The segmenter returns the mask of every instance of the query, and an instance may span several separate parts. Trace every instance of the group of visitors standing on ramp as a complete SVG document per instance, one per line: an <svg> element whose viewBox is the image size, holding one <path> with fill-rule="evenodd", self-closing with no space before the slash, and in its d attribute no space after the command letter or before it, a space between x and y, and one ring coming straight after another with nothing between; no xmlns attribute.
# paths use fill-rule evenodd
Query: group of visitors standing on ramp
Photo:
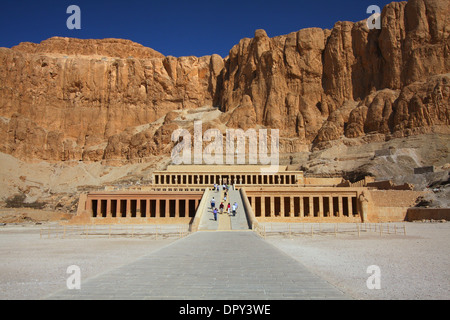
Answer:
<svg viewBox="0 0 450 320"><path fill-rule="evenodd" d="M231 201L227 202L228 195L227 195L231 187L232 186L226 185L216 185L215 183L213 190L217 193L219 193L220 203L219 207L217 209L216 205L216 201L213 195L212 199L210 203L212 211L213 212L214 220L217 221L217 215L218 213L223 214L226 206L226 212L227 212L229 216L235 216L237 211L238 206L237 202L232 203L231 205ZM222 188L223 193L223 197L222 199L221 189Z"/></svg>

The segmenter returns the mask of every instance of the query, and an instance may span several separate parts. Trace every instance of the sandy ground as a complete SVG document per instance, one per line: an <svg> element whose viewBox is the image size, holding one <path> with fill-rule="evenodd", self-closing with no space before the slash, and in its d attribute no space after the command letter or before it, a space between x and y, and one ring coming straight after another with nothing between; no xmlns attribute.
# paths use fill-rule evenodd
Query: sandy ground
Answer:
<svg viewBox="0 0 450 320"><path fill-rule="evenodd" d="M360 237L354 234L322 235L298 235L291 238L280 235L268 235L266 240L298 260L313 272L319 275L355 299L450 299L450 223L416 223L406 223L407 235L384 235L380 237L377 233L362 232ZM140 257L171 243L175 238L155 240L148 237L134 238L126 237L104 238L92 237L85 238L79 237L66 239L40 236L41 226L55 225L58 222L45 222L39 226L29 222L18 224L7 224L0 227L0 299L40 299L66 286L68 265L76 265L80 267L82 280L131 262ZM381 272L381 289L368 290L366 283L370 275L366 271L369 265L378 265Z"/></svg>
<svg viewBox="0 0 450 320"><path fill-rule="evenodd" d="M355 299L419 299L423 300L434 299L450 299L450 226L450 222L411 222L406 224L406 236L393 234L380 236L375 233L356 235L338 235L314 236L302 235L291 238L280 236L269 236L265 239L302 263L309 269L336 286ZM372 265L378 266L380 271L380 289L368 289L366 282L373 273L367 273L367 268Z"/></svg>
<svg viewBox="0 0 450 320"><path fill-rule="evenodd" d="M40 237L41 227L57 223L51 222L42 225L24 224L9 224L0 227L0 299L7 300L40 299L58 290L66 287L66 280L71 275L67 273L67 268L72 265L79 265L81 272L81 281L133 261L172 242L175 238L155 240L149 237L143 238L119 237L115 238L81 237L65 239L45 236Z"/></svg>

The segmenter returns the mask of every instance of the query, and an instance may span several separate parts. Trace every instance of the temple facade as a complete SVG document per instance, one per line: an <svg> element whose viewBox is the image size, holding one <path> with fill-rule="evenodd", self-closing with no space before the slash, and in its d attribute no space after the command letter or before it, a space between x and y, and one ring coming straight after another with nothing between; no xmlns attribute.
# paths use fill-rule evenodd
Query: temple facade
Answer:
<svg viewBox="0 0 450 320"><path fill-rule="evenodd" d="M239 190L240 201L245 204L245 213L249 221L330 222L341 222L394 221L403 220L407 209L413 205L415 200L421 194L410 190L383 190L387 206L377 201L380 197L380 190L367 186L374 181L367 178L356 184L347 183L341 178L327 178L305 177L303 172L289 170L281 165L276 173L267 173L262 166L244 165L223 166L211 165L170 165L166 170L153 172L150 178L151 183L147 185L135 186L124 189L111 186L104 190L80 195L77 215L72 219L74 223L96 223L100 224L121 223L182 223L193 224L208 206L211 195L208 191L213 189L215 185L226 185L233 190ZM391 197L398 200L392 206Z"/></svg>

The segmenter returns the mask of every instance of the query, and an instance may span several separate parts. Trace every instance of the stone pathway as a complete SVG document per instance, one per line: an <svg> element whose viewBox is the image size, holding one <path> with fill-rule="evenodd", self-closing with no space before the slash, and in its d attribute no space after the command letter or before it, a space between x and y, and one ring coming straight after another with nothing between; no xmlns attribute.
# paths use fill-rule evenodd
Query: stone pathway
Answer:
<svg viewBox="0 0 450 320"><path fill-rule="evenodd" d="M81 289L65 289L45 298L52 299L177 299L202 300L204 299L221 300L235 299L239 300L254 299L349 299L338 289L309 271L297 261L265 241L251 231L228 231L204 232L200 231L174 242L131 263L89 279L82 279Z"/></svg>
<svg viewBox="0 0 450 320"><path fill-rule="evenodd" d="M231 229L231 217L227 214L223 213L225 214L218 214L218 223L217 230L222 231L230 231Z"/></svg>
<svg viewBox="0 0 450 320"><path fill-rule="evenodd" d="M224 191L211 191L209 197L207 200L207 206L204 211L199 225L199 230L248 230L249 227L240 193L238 190L229 190L227 200L223 201L224 197ZM225 207L224 214L217 213L218 218L216 222L214 219L210 202L214 196L215 202L215 206L219 209L220 202L224 202ZM228 216L226 208L229 202L232 206L235 201L238 205L236 216Z"/></svg>
<svg viewBox="0 0 450 320"><path fill-rule="evenodd" d="M238 206L238 208L235 216L231 216L231 229L234 230L248 230L249 226L244 208L240 192L237 190L230 190L229 193L231 204L235 203L236 202Z"/></svg>

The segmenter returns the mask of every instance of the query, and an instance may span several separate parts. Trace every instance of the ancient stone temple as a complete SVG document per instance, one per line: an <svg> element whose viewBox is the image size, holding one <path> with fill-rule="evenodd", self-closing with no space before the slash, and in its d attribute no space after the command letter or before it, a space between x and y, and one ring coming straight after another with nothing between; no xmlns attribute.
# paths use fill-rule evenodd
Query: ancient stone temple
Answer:
<svg viewBox="0 0 450 320"><path fill-rule="evenodd" d="M166 170L153 172L148 185L135 186L125 189L110 187L104 190L80 195L77 215L72 219L72 223L91 223L100 224L123 223L141 224L152 223L186 223L198 229L203 213L212 211L210 203L214 196L218 207L220 202L238 202L245 215L246 223L240 223L250 229L252 221L321 222L372 222L404 220L407 209L413 205L420 192L409 190L380 190L370 186L374 181L368 177L356 183L349 183L340 178L329 178L307 177L300 171L291 171L281 165L276 173L265 173L259 165L169 165ZM224 190L223 185L228 186L228 190ZM214 188L217 184L221 188Z"/></svg>

